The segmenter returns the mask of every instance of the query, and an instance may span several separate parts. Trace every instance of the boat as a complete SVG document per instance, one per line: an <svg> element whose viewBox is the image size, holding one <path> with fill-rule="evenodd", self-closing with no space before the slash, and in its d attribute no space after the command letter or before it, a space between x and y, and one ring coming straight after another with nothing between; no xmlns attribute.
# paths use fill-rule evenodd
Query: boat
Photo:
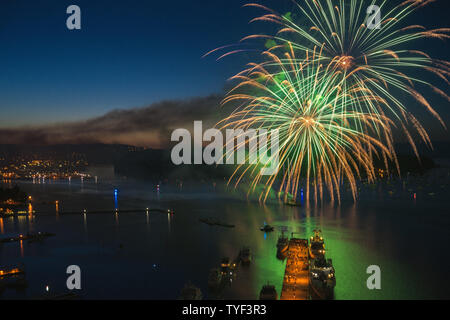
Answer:
<svg viewBox="0 0 450 320"><path fill-rule="evenodd" d="M274 227L271 226L267 224L264 225L264 226L260 228L260 230L266 232L270 232L274 231Z"/></svg>
<svg viewBox="0 0 450 320"><path fill-rule="evenodd" d="M228 279L232 279L234 276L234 268L236 267L236 263L235 262L231 262L230 258L226 257L222 259L221 264L220 270L222 276Z"/></svg>
<svg viewBox="0 0 450 320"><path fill-rule="evenodd" d="M277 257L283 260L286 256L288 249L289 243L289 239L284 234L284 232L282 232L282 233L279 237L277 243Z"/></svg>
<svg viewBox="0 0 450 320"><path fill-rule="evenodd" d="M325 246L324 241L321 230L314 230L314 234L310 239L309 250L309 254L312 259L319 257L323 257L325 254Z"/></svg>
<svg viewBox="0 0 450 320"><path fill-rule="evenodd" d="M222 281L222 275L221 271L217 268L214 268L210 270L208 278L208 284L209 288L215 288L219 287Z"/></svg>
<svg viewBox="0 0 450 320"><path fill-rule="evenodd" d="M291 199L291 200L286 201L285 204L285 205L290 206L296 207L300 207L302 206L301 203L297 202L296 201Z"/></svg>
<svg viewBox="0 0 450 320"><path fill-rule="evenodd" d="M181 296L180 294L179 300L202 300L203 297L200 289L192 284L191 282L187 282L184 287L181 291Z"/></svg>
<svg viewBox="0 0 450 320"><path fill-rule="evenodd" d="M203 223L207 224L211 226L220 226L230 228L234 228L235 226L235 225L223 223L223 222L214 219L208 218L200 218L199 221Z"/></svg>
<svg viewBox="0 0 450 320"><path fill-rule="evenodd" d="M249 265L251 262L251 251L249 247L243 247L240 252L239 254L239 258L242 264L245 265Z"/></svg>
<svg viewBox="0 0 450 320"><path fill-rule="evenodd" d="M276 300L278 299L278 295L274 285L267 284L263 286L260 292L260 300Z"/></svg>
<svg viewBox="0 0 450 320"><path fill-rule="evenodd" d="M235 225L223 223L224 222L217 221L215 224L215 225L228 228L234 228L235 226Z"/></svg>
<svg viewBox="0 0 450 320"><path fill-rule="evenodd" d="M0 289L2 290L6 288L22 289L28 286L27 282L25 278L25 270L23 266L14 266L16 267L6 268L0 269Z"/></svg>
<svg viewBox="0 0 450 320"><path fill-rule="evenodd" d="M28 240L28 242L35 242L42 241L46 238L55 236L55 234L53 233L43 232L39 232L37 233L32 235L28 235L30 236Z"/></svg>
<svg viewBox="0 0 450 320"><path fill-rule="evenodd" d="M334 288L336 285L335 270L332 263L332 259L325 259L325 257L320 257L315 259L310 260L309 275L309 281L313 296L319 299L329 300L334 298Z"/></svg>

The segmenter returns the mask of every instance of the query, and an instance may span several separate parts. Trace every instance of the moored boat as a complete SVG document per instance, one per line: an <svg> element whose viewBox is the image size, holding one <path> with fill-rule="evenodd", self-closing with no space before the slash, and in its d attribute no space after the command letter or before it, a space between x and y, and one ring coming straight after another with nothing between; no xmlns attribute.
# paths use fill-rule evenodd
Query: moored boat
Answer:
<svg viewBox="0 0 450 320"><path fill-rule="evenodd" d="M276 300L278 299L278 295L276 289L274 285L267 284L263 286L260 292L260 300Z"/></svg>
<svg viewBox="0 0 450 320"><path fill-rule="evenodd" d="M289 200L285 202L285 205L290 206L297 207L301 207L301 203L297 202L294 200Z"/></svg>

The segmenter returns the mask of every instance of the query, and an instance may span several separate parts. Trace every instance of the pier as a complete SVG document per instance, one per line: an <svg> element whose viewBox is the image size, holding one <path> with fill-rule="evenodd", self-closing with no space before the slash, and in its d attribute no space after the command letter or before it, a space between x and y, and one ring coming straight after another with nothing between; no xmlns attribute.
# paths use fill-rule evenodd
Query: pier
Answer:
<svg viewBox="0 0 450 320"><path fill-rule="evenodd" d="M308 242L306 239L290 238L285 273L283 281L282 290L280 300L308 300L310 295L309 290L309 282L308 271L309 265Z"/></svg>
<svg viewBox="0 0 450 320"><path fill-rule="evenodd" d="M146 213L158 213L174 215L175 213L173 209L148 208L128 209L120 209L114 208L116 209L111 209L103 210L95 209L91 211L86 209L79 211L61 211L57 210L56 212L42 211L33 211L32 214L27 212L16 212L5 214L0 212L0 218L5 217L25 216L36 215L55 215L55 213L60 216L67 215L93 214L108 214L131 213L137 213L141 212Z"/></svg>

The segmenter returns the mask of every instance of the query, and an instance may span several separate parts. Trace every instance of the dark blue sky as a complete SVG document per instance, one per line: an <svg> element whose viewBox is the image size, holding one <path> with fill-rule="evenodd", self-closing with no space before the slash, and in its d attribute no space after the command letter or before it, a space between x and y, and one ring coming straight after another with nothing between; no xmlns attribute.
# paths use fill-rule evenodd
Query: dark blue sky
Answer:
<svg viewBox="0 0 450 320"><path fill-rule="evenodd" d="M214 57L200 58L204 53L219 46L236 42L245 35L261 32L261 25L249 25L247 21L262 12L252 8L242 8L247 0L196 0L192 1L108 0L44 0L36 1L14 0L0 0L0 66L0 127L49 123L90 118L111 110L145 106L160 100L208 95L222 90L228 77L240 70L245 59L236 56L217 62ZM447 12L439 5L432 4L419 18L441 27L447 26ZM66 8L73 3L81 7L82 14L82 31L71 31L66 28ZM288 0L258 1L276 8L281 12L290 10L292 3Z"/></svg>
<svg viewBox="0 0 450 320"><path fill-rule="evenodd" d="M199 96L221 91L227 77L232 76L232 69L238 70L239 65L235 60L216 62L214 58L202 59L203 54L218 46L235 42L250 31L247 22L252 15L250 8L240 8L247 1L218 1L210 0L180 1L164 1L134 0L120 1L92 0L86 1L74 0L40 1L2 0L0 6L0 65L0 127L34 123L43 123L86 118L114 109L144 106L163 99ZM66 27L66 8L71 4L79 4L82 14L82 31L69 31Z"/></svg>

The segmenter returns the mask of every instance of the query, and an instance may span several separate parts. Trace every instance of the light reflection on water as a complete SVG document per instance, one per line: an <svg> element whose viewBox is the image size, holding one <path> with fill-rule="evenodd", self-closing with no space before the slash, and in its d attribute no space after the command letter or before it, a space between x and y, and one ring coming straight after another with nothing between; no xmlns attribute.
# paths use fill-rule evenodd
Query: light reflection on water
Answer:
<svg viewBox="0 0 450 320"><path fill-rule="evenodd" d="M319 227L325 236L328 259L332 257L337 276L336 299L391 299L446 298L450 296L448 286L442 285L442 279L447 279L445 268L435 268L443 263L448 266L450 260L447 252L449 217L443 213L447 207L448 191L444 190L430 201L423 196L414 202L408 193L391 200L380 188L367 191L367 196L356 204L344 200L341 205L327 203L299 208L277 204L263 205L218 197L216 193L201 187L192 191L185 185L182 190L165 186L163 193L149 185L122 183L119 196L114 196L112 185L83 183L83 187L73 181L70 183L36 184L27 183L19 185L41 202L34 205L37 215L0 218L0 232L4 235L42 231L55 232L56 237L46 239L42 244L25 242L6 244L0 247L0 263L9 265L24 262L30 287L24 292L4 291L3 298L36 297L43 293L43 288L48 284L53 290L64 291L66 267L73 263L82 268L82 292L86 298L137 298L170 299L177 298L182 287L189 280L201 288L204 296L208 298L207 281L209 270L218 266L223 257L235 258L242 246L250 246L254 257L250 267L240 269L234 284L223 293L228 298L256 299L263 284L271 282L280 294L285 262L276 259L276 242L281 228L287 227L287 233L307 238ZM366 268L373 264L379 265L382 272L382 291L369 291L366 286ZM202 217L216 217L227 223L235 224L235 228L210 227L197 221ZM175 209L175 215L145 211L149 208ZM265 233L258 230L265 222L277 228L275 232ZM140 209L132 213L115 213L119 200L123 209ZM110 209L112 214L89 214L90 211ZM57 217L54 202L58 198L62 206ZM435 240L432 244L426 241L428 235L433 235ZM81 214L63 215L66 211L75 211ZM83 214L83 208L88 208L88 214ZM400 183L400 191L406 188Z"/></svg>

